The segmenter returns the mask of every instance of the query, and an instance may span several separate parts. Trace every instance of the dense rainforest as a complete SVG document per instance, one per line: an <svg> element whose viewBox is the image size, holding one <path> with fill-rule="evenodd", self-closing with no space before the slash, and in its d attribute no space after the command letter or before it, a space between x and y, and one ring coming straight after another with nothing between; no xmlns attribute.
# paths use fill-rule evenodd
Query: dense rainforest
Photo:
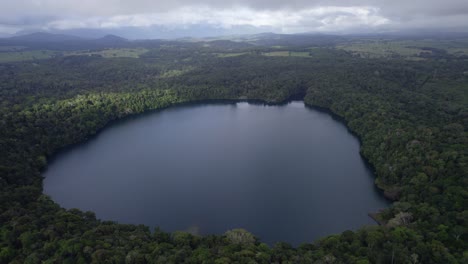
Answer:
<svg viewBox="0 0 468 264"><path fill-rule="evenodd" d="M290 48L268 46L269 40L257 45L222 40L210 42L160 42L124 43L125 49L137 45L147 50L137 57L119 56L118 49L110 59L99 54L103 43L87 54L55 55L51 58L4 62L0 67L0 263L362 263L468 263L468 59L445 52L423 52L411 59L393 53L390 57L367 56L325 43L305 43ZM380 224L326 237L318 241L295 248L286 243L278 243L271 247L243 229L230 230L221 235L199 236L183 232L168 233L163 230L98 220L94 213L63 209L43 193L41 172L47 165L47 159L61 148L84 141L114 120L131 115L187 102L217 99L241 100L254 99L269 103L281 103L293 97L302 97L307 105L328 110L340 117L361 140L361 153L375 169L376 184L393 205L373 216Z"/></svg>

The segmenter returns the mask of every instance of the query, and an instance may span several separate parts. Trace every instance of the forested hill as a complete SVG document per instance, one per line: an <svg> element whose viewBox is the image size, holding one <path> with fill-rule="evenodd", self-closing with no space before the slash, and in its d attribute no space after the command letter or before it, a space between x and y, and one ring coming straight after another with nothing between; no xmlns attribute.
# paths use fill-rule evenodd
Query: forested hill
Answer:
<svg viewBox="0 0 468 264"><path fill-rule="evenodd" d="M3 46L0 55L0 226L0 263L468 263L468 257L468 136L468 65L462 40L450 46L445 41L423 42L396 40L386 44L373 41L367 42L340 43L327 46L276 47L226 41L210 42L175 42L134 44L130 46L68 51L24 49L18 46ZM315 242L294 248L283 242L270 247L245 230L231 230L222 235L198 236L182 232L168 233L143 226L127 225L96 219L94 213L63 209L42 193L41 171L47 164L47 159L60 148L84 141L115 119L184 102L214 99L255 99L270 103L280 103L297 94L303 96L307 105L326 108L343 118L349 128L360 137L362 144L361 152L375 169L376 183L394 203L375 217L381 224L327 237ZM376 45L387 45L385 50L375 49Z"/></svg>

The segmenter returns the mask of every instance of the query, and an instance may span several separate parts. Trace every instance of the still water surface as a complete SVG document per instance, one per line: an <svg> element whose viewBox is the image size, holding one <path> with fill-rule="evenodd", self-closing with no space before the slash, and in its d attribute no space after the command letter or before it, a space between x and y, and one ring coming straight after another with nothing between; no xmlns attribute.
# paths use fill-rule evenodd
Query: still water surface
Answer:
<svg viewBox="0 0 468 264"><path fill-rule="evenodd" d="M116 122L85 143L61 152L54 158L45 172L44 191L63 207L94 211L98 218L126 223L143 224L153 227L158 226L167 231L183 230L201 234L220 234L232 228L245 228L268 244L283 241L296 245L367 224L374 224L367 214L389 205L373 185L374 176L360 156L358 139L349 133L344 125L332 118L329 114L306 107L303 102L294 101L285 105L269 106L244 102L186 105L141 115Z"/></svg>

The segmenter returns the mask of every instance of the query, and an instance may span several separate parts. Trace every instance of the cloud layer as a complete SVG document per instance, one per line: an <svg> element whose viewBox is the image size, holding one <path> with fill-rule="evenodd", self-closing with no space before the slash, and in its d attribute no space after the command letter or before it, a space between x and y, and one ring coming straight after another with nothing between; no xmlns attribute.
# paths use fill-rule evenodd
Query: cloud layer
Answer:
<svg viewBox="0 0 468 264"><path fill-rule="evenodd" d="M13 33L23 30L44 30L86 28L106 29L110 28L164 26L169 28L182 27L198 24L205 24L216 27L225 28L240 26L267 27L281 33L314 32L374 32L415 28L460 28L468 26L468 0L395 0L391 1L379 0L290 0L286 1L282 0L177 0L166 1L149 0L16 0L0 2L0 33Z"/></svg>

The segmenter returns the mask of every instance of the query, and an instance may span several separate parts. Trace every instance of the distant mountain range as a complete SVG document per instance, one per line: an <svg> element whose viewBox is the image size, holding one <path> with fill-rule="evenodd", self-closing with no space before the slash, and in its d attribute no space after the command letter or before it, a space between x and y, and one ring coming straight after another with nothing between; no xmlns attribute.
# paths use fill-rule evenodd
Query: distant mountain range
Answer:
<svg viewBox="0 0 468 264"><path fill-rule="evenodd" d="M43 42L56 42L79 41L85 41L106 42L127 42L128 40L119 36L109 34L102 37L96 38L86 38L72 35L60 34L56 34L44 32L37 32L33 33L6 38L2 39L14 42L34 42L38 43Z"/></svg>
<svg viewBox="0 0 468 264"><path fill-rule="evenodd" d="M191 37L192 38L201 38L231 35L250 34L257 34L263 32L272 31L272 28L266 27L240 26L235 26L228 28L218 27L211 25L198 24L194 25L187 25L183 27L179 26L169 27L167 26L155 25L147 27L125 27L101 29L85 28L67 29L65 30L51 29L44 32L56 34L76 36L83 38L93 39L102 37L110 34L120 36L131 40L142 39L175 39ZM30 34L36 32L39 30L26 30L16 33L15 36ZM6 37L4 34L0 37Z"/></svg>
<svg viewBox="0 0 468 264"><path fill-rule="evenodd" d="M133 44L127 39L114 35L107 35L97 38L85 38L77 36L62 34L55 34L43 32L36 32L34 33L6 38L0 38L0 46L21 46L30 49L68 50L83 49L115 48L121 48L128 47Z"/></svg>
<svg viewBox="0 0 468 264"><path fill-rule="evenodd" d="M430 30L410 30L380 33L342 34L309 32L296 34L292 34L272 33L272 29L267 27L261 28L246 26L236 26L228 29L204 25L193 25L181 28L179 27L174 28L170 28L163 26L137 27L124 27L112 29L102 29L82 28L62 30L52 30L37 32L39 31L21 31L13 35L0 34L0 38L20 38L24 40L29 37L35 41L40 41L41 37L45 41L50 42L53 38L57 41L85 39L97 39L109 36L119 36L123 39L135 40L152 39L184 39L193 38L197 39L214 38L218 39L223 38L225 39L234 36L255 36L263 38L268 38L287 35L287 36L296 35L315 35L342 36L346 37L355 36L376 36L423 37L446 37L463 36L468 37L468 32L465 30L452 31Z"/></svg>
<svg viewBox="0 0 468 264"><path fill-rule="evenodd" d="M153 47L162 43L172 42L169 40L131 40L115 35L107 35L97 38L87 38L78 36L63 34L55 34L44 32L37 32L8 38L0 38L0 46L22 46L33 49L68 50L81 49L118 48L133 47L138 46ZM192 42L209 41L211 46L221 46L225 48L244 48L252 45L263 45L267 46L280 45L284 46L331 45L343 41L343 37L330 35L318 34L301 34L293 35L269 33L260 33L262 34L240 35L234 35L218 37L204 38L181 38L177 41Z"/></svg>
<svg viewBox="0 0 468 264"><path fill-rule="evenodd" d="M189 37L176 39L179 41L191 42L210 41L210 45L217 45L230 48L241 48L253 45L270 46L294 46L299 47L322 46L330 46L362 38L389 39L417 39L430 38L437 39L454 38L468 38L468 33L458 33L444 32L440 33L422 32L418 34L389 33L383 34L339 35L320 34L314 33L290 34L279 34L268 32L267 33L251 34L224 35L219 37L209 37L199 38ZM115 48L148 47L150 48L170 42L175 43L174 40L161 39L131 40L113 34L101 35L97 34L93 37L78 36L67 34L58 34L47 32L34 32L28 34L20 35L7 38L0 38L0 46L20 46L30 49L67 50L90 49Z"/></svg>
<svg viewBox="0 0 468 264"><path fill-rule="evenodd" d="M78 41L83 39L77 36L76 36L60 34L56 34L41 32L37 32L29 34L28 34L11 37L7 39L14 42L53 42L72 41Z"/></svg>

